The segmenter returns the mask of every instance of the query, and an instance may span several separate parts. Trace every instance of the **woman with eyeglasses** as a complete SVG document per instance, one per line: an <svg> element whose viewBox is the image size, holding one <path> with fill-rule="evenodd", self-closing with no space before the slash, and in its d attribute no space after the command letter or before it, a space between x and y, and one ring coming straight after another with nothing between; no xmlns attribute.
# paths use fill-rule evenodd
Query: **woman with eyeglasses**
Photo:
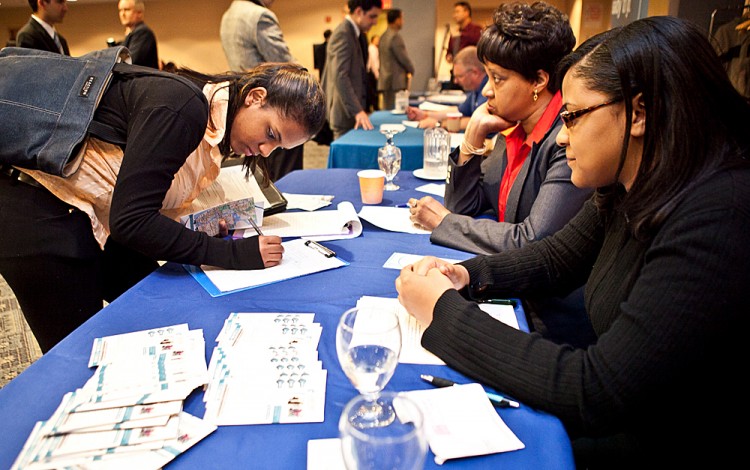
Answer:
<svg viewBox="0 0 750 470"><path fill-rule="evenodd" d="M488 82L482 92L488 101L473 112L464 135L463 143L450 156L444 206L430 196L411 200L411 221L432 231L430 240L434 243L478 254L492 254L518 248L552 234L563 227L579 210L593 192L587 188L578 188L571 183L564 148L556 144L555 137L563 124L560 118L561 98L556 76L556 68L561 59L573 49L576 41L567 17L555 7L542 2L531 4L517 2L503 4L494 11L493 23L484 29L476 52L487 73ZM591 343L595 336L585 311L582 290L524 297L523 304L534 330L557 342L583 346ZM492 152L485 158L484 140L497 134L497 142ZM499 133L516 126L506 137Z"/></svg>
<svg viewBox="0 0 750 470"><path fill-rule="evenodd" d="M426 329L421 343L453 367L534 407L560 417L570 435L578 468L722 468L744 457L745 434L735 428L746 402L744 378L747 367L747 291L750 278L750 142L750 108L733 87L703 32L687 21L669 17L646 18L591 38L561 63L564 126L556 137L565 150L575 186L597 189L594 196L562 231L525 247L452 265L431 257L403 269L396 283L401 303ZM599 339L585 350L557 345L534 334L521 333L484 315L471 299L503 297L572 289L585 283L587 310Z"/></svg>

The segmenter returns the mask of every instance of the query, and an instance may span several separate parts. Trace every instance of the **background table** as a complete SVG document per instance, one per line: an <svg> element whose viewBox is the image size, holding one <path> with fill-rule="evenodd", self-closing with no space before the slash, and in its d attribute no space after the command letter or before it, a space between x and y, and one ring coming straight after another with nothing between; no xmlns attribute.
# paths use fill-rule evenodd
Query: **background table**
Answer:
<svg viewBox="0 0 750 470"><path fill-rule="evenodd" d="M305 469L308 439L338 437L337 422L344 405L357 393L340 368L335 351L335 327L339 317L363 295L396 297L394 283L399 271L381 267L392 252L429 254L456 259L467 259L469 254L430 244L428 236L386 232L364 222L364 233L355 239L326 242L349 266L219 297L211 298L180 265L169 263L157 270L98 313L3 388L0 392L0 422L6 423L0 442L0 468L10 468L35 422L49 418L64 394L83 385L94 371L86 367L93 340L98 337L188 322L190 329L203 329L207 345L207 361L222 323L231 312L315 312L315 319L323 328L319 348L320 358L328 374L324 423L235 426L223 426L168 465L170 469L258 468L267 469ZM440 468L429 453L426 468L462 469L466 468L573 469L574 465L569 440L563 426L556 418L523 405L518 409L501 409L497 412L527 447L518 451L449 461ZM357 185L356 170L296 170L278 181L277 186L284 192L335 195L334 204L349 199L359 211L361 207ZM431 388L418 377L422 373L446 377L460 383L472 381L448 367L400 364L385 390L411 390ZM383 204L400 204L420 194L413 189L424 183L405 171L399 180L402 190L386 193ZM201 390L195 390L185 402L184 410L200 418L204 413Z"/></svg>
<svg viewBox="0 0 750 470"><path fill-rule="evenodd" d="M379 125L386 123L400 123L407 118L405 114L394 114L390 111L376 111L369 116L376 129L367 131L361 129L351 130L331 143L328 162L328 168L378 168L377 157L378 149L385 145L386 139L384 135L379 132ZM424 130L407 126L404 132L395 135L394 140L395 145L401 150L402 156L401 171L408 171L422 168Z"/></svg>

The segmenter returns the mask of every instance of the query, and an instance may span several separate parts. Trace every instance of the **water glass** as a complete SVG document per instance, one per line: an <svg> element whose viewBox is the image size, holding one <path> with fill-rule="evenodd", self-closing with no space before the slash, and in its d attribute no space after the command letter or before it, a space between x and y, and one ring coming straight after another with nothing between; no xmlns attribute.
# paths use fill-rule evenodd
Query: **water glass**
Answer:
<svg viewBox="0 0 750 470"><path fill-rule="evenodd" d="M424 426L424 416L417 403L404 395L393 392L381 392L376 399L381 407L392 409L395 418L385 426L361 428L356 424L358 410L369 400L363 396L354 397L344 408L339 421L339 427L343 459L347 470L418 470L424 467L428 446Z"/></svg>

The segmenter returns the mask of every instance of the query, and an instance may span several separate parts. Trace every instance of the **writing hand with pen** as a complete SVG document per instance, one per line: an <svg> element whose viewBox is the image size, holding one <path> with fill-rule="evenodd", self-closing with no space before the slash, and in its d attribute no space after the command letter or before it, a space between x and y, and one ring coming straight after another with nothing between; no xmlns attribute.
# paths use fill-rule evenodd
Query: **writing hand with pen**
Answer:
<svg viewBox="0 0 750 470"><path fill-rule="evenodd" d="M284 249L281 238L277 236L264 236L260 228L254 220L251 217L249 220L258 235L259 249L265 268L272 267L280 264L283 255Z"/></svg>
<svg viewBox="0 0 750 470"><path fill-rule="evenodd" d="M399 301L405 308L424 328L431 324L433 317L433 311L437 301L444 292L450 289L461 289L470 283L469 274L465 267L453 264L432 256L428 256L413 264L403 268L395 282Z"/></svg>

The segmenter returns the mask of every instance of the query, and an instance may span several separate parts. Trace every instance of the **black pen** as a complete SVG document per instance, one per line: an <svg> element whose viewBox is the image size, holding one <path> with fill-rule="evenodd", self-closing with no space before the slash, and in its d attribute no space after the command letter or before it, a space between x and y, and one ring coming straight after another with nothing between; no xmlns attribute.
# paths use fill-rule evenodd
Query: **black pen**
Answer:
<svg viewBox="0 0 750 470"><path fill-rule="evenodd" d="M332 250L313 240L306 240L304 244L309 247L317 250L326 257L330 258L336 256L336 252Z"/></svg>
<svg viewBox="0 0 750 470"><path fill-rule="evenodd" d="M260 228L257 224L253 218L250 218L248 219L255 230L259 236L263 236L263 234Z"/></svg>
<svg viewBox="0 0 750 470"><path fill-rule="evenodd" d="M497 304L502 305L509 305L514 307L514 309L517 305L517 302L515 300L511 299L485 299L487 300L482 300L481 303Z"/></svg>
<svg viewBox="0 0 750 470"><path fill-rule="evenodd" d="M517 408L521 405L517 402L509 399L498 394L487 392L485 392L490 401L494 406L502 408L509 408L507 407ZM448 379L423 374L419 377L437 387L447 387L457 385L456 383Z"/></svg>

